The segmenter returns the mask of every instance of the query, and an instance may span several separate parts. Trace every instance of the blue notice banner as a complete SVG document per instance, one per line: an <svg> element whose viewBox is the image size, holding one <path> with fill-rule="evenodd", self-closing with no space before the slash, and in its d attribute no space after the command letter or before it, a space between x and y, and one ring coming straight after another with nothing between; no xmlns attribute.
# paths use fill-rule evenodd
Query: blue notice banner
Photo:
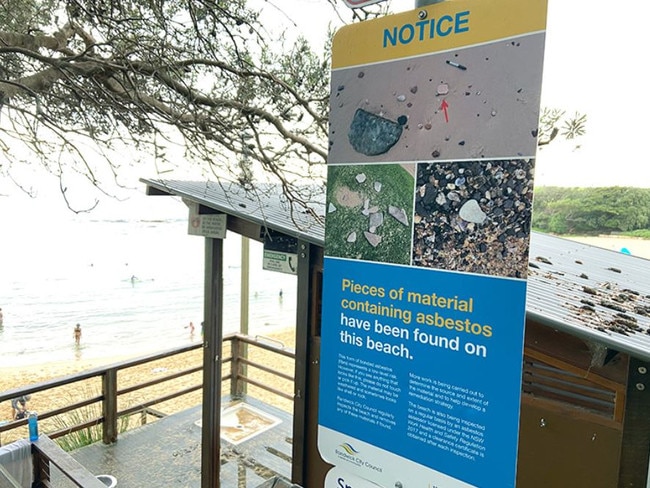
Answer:
<svg viewBox="0 0 650 488"><path fill-rule="evenodd" d="M322 437L336 431L336 439L318 441L325 460L384 486L395 486L395 482L405 480L404 473L391 472L400 465L377 453L366 461L355 446L361 442L468 484L488 488L509 486L514 480L519 408L526 284L524 280L327 257L325 261L322 342L321 369L329 373L321 376L319 422ZM427 487L433 476L428 473L421 479L407 478L415 486Z"/></svg>

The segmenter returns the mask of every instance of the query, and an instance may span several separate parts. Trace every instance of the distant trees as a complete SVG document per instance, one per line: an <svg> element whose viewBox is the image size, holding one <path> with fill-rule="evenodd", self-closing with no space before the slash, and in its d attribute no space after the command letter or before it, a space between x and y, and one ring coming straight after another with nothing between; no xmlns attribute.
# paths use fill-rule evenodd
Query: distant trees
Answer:
<svg viewBox="0 0 650 488"><path fill-rule="evenodd" d="M562 234L590 234L625 232L650 228L650 189L644 188L617 187L579 188L551 187L537 187L535 191L533 210L533 228L541 231Z"/></svg>

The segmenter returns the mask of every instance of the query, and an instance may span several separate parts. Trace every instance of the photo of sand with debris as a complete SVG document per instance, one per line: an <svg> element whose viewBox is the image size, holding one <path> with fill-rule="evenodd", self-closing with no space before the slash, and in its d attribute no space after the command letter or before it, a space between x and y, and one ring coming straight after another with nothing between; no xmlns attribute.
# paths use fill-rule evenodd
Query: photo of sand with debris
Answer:
<svg viewBox="0 0 650 488"><path fill-rule="evenodd" d="M453 163L422 163L418 165L415 198L413 249L413 265L417 266L516 278L525 278L528 267L528 248L532 210L534 161L522 160L499 160Z"/></svg>
<svg viewBox="0 0 650 488"><path fill-rule="evenodd" d="M383 165L364 165L332 166L328 168L327 212L325 238L325 247L328 256L398 264L410 264L411 256L411 247L415 164L385 164Z"/></svg>
<svg viewBox="0 0 650 488"><path fill-rule="evenodd" d="M544 33L538 33L457 50L363 66L339 69L332 72L332 92L330 102L330 143L328 164L344 164L358 162L449 161L490 158L533 157L536 148L544 40Z"/></svg>

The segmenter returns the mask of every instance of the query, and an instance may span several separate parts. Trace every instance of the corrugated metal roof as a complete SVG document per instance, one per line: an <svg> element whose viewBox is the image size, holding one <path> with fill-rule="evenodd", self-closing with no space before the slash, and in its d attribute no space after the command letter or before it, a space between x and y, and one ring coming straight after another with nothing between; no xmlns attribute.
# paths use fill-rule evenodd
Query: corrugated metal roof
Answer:
<svg viewBox="0 0 650 488"><path fill-rule="evenodd" d="M290 204L279 186L271 185L258 185L253 189L247 189L236 183L224 183L208 181L150 180L141 179L147 186L171 195L178 196L230 215L255 223L314 244L322 245L324 241L324 187L302 187L302 194L295 196L306 202L316 202L309 207L313 210L313 214Z"/></svg>
<svg viewBox="0 0 650 488"><path fill-rule="evenodd" d="M642 360L650 360L650 260L636 257L544 234L531 233L530 261L526 311L528 317L549 326L630 354ZM142 179L145 184L160 191L185 198L203 205L299 238L322 247L324 240L324 203L323 189L305 189L305 199L315 202L312 207L314 213L293 210L278 187L269 186L248 191L236 184Z"/></svg>
<svg viewBox="0 0 650 488"><path fill-rule="evenodd" d="M575 335L602 343L645 360L650 360L650 260L543 234L533 233L531 238L529 275L526 310L528 314L542 322Z"/></svg>

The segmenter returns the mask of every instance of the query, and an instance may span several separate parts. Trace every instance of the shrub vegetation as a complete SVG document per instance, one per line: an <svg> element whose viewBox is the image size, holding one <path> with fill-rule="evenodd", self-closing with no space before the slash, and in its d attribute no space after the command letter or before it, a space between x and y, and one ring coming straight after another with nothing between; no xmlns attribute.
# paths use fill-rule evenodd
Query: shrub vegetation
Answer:
<svg viewBox="0 0 650 488"><path fill-rule="evenodd" d="M542 232L558 234L588 235L617 233L646 238L650 236L650 188L612 187L579 188L561 187L539 187L535 189L532 228Z"/></svg>

